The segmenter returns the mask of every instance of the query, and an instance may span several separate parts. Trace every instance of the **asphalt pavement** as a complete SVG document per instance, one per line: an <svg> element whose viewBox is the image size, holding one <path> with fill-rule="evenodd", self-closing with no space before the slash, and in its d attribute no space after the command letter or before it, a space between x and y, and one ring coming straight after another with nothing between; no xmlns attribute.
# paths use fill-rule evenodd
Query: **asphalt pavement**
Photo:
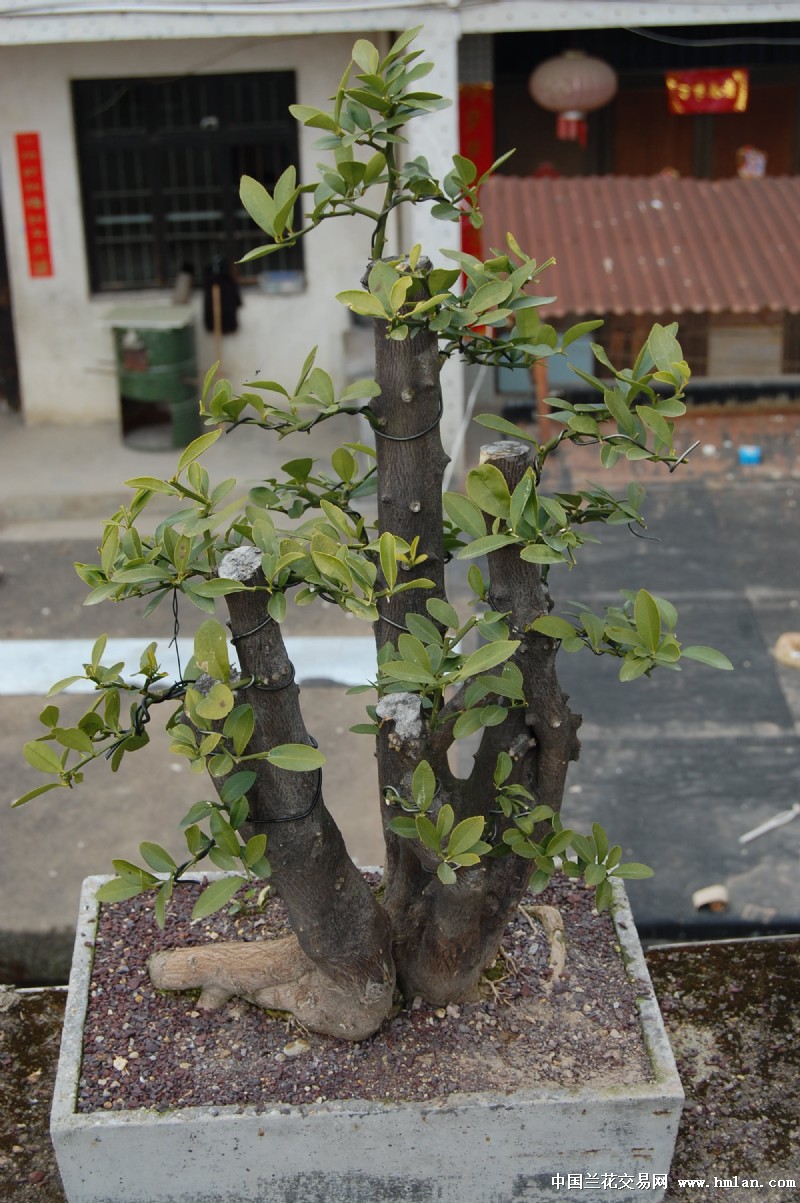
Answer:
<svg viewBox="0 0 800 1203"><path fill-rule="evenodd" d="M682 445L703 440L687 466L672 475L636 464L632 474L648 487L648 539L635 538L624 528L609 530L575 570L551 577L555 602L578 598L596 609L618 599L618 589L644 586L678 605L681 642L710 644L726 652L737 671L719 673L698 664L621 686L614 663L584 653L561 656L561 675L574 709L584 714L581 759L570 770L564 817L576 828L600 820L628 859L644 860L657 870L654 879L629 885L637 925L647 938L800 930L800 817L743 843L741 838L800 801L800 672L775 660L773 648L781 633L800 630L800 458L800 412L740 414L726 411L688 423ZM169 474L176 452L125 446L114 424L62 428L24 426L14 414L0 411L0 754L4 803L0 811L0 981L64 980L81 878L110 869L111 856L136 857L139 841L149 838L179 851L174 825L192 801L207 795L206 782L169 756L165 741L154 738L153 754L128 757L121 773L95 772L79 792L48 794L13 812L6 802L42 781L21 756L22 743L36 735L46 680L66 675L63 656L85 658L96 634L166 643L172 635L172 614L144 619L136 604L86 609L73 561L93 558L101 521L127 494L120 482L132 476ZM326 753L325 795L353 855L361 863L381 862L374 764L369 739L347 731L363 717L364 698L343 693L369 657L370 628L324 604L296 611L287 627L297 655L308 725ZM300 453L325 459L338 441L362 436L337 423L301 440L223 439L210 453L212 475L257 482ZM564 455L552 487L579 487L602 474L581 450ZM696 890L721 885L730 899L724 911L697 911L691 901ZM487 435L473 428L467 440L466 464ZM189 636L202 615L181 612L181 636ZM740 463L741 446L759 446L761 463ZM82 698L63 694L65 718L81 705ZM619 488L624 471L603 474L601 483ZM452 593L457 602L463 586L454 570Z"/></svg>

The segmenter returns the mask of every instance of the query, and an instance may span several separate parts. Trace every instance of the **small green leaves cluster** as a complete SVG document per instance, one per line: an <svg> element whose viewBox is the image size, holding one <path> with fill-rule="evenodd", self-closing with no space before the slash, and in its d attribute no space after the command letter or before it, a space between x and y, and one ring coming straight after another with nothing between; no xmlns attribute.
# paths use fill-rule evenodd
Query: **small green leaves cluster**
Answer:
<svg viewBox="0 0 800 1203"><path fill-rule="evenodd" d="M548 400L553 408L551 419L563 423L570 437L601 444L600 460L604 467L611 467L623 456L630 460L644 460L667 463L671 470L685 457L676 455L674 444L674 420L685 413L684 392L691 374L677 339L677 324L663 326L655 323L632 369L616 369L601 346L592 344L594 356L611 374L612 383L572 367L575 374L602 396L602 401L570 404L560 397ZM608 431L607 423L615 427L615 431Z"/></svg>
<svg viewBox="0 0 800 1203"><path fill-rule="evenodd" d="M11 806L18 807L38 796L59 788L71 788L82 783L86 767L101 756L109 760L112 771L117 771L125 754L145 746L150 741L146 729L150 706L163 700L165 696L158 685L165 677L156 659L156 643L149 644L141 655L139 672L145 678L141 685L132 684L122 677L123 661L103 666L102 659L108 637L103 635L94 642L89 661L83 665L84 672L61 679L52 686L47 695L52 697L79 681L87 680L94 685L96 697L75 725L63 726L60 707L49 703L38 717L46 733L24 745L23 754L30 765L39 772L54 779L25 793L13 802ZM122 706L131 697L129 712L123 721Z"/></svg>
<svg viewBox="0 0 800 1203"><path fill-rule="evenodd" d="M376 261L368 274L366 291L344 290L336 298L357 314L386 321L388 337L402 341L421 328L437 333L445 357L459 351L473 363L500 364L535 355L540 348L530 342L531 311L555 298L531 295L526 290L553 261L538 264L523 252L511 235L507 236L514 255L498 254L485 262L459 251L445 250L441 253L459 264L455 269L432 268L428 260L422 258L419 244L406 257ZM504 329L510 321L514 327L509 337L499 337L491 331ZM465 279L464 288L451 292L463 274Z"/></svg>
<svg viewBox="0 0 800 1203"><path fill-rule="evenodd" d="M296 383L292 389L277 381L257 378L245 384L243 393L234 392L229 381L217 378L217 365L212 366L205 378L201 403L201 414L209 425L236 425L243 421L258 426L282 438L295 433L307 433L320 422L340 414L369 414L363 403L380 392L378 386L373 379L358 379L337 394L330 374L315 364L317 350L315 346L306 358Z"/></svg>
<svg viewBox="0 0 800 1203"><path fill-rule="evenodd" d="M575 564L575 552L586 543L598 541L581 529L592 522L645 525L639 509L645 492L632 484L624 498L617 498L598 486L574 493L558 493L550 498L539 491L535 468L529 467L512 492L500 470L489 462L467 473L466 496L448 491L442 496L445 510L455 530L472 537L467 544L456 537L457 559L475 559L502 548L519 547L521 558L544 569L555 563ZM487 533L487 514L491 523Z"/></svg>
<svg viewBox="0 0 800 1203"><path fill-rule="evenodd" d="M418 839L437 862L437 876L444 885L456 883L458 870L478 864L481 857L492 849L482 838L486 821L481 815L467 818L456 824L454 808L447 803L439 807L434 817L430 817L436 793L435 776L429 763L423 759L415 768L411 782L411 799L406 801L397 793L388 793L386 801L400 806L407 814L390 820L388 828L400 837Z"/></svg>
<svg viewBox="0 0 800 1203"><path fill-rule="evenodd" d="M421 52L407 49L420 30L411 30L400 36L385 57L365 38L355 42L351 61L338 88L330 112L307 105L290 105L291 114L305 126L323 131L316 147L332 153L333 161L318 164L319 180L299 186L291 168L283 174L272 193L247 176L240 191L243 204L257 224L273 242L253 249L245 258L249 260L268 255L281 246L291 245L328 218L361 214L372 219L376 228L374 244L378 256L382 253L387 215L396 204L430 199L451 200L429 173L421 179L419 168L402 176L395 164L395 147L407 141L399 130L409 121L450 104L435 92L418 90L417 83L434 69L432 62L420 62ZM302 195L312 194L312 208L296 230L294 216ZM372 188L384 189L384 200L376 207L371 195ZM471 193L469 183L464 188L467 199Z"/></svg>
<svg viewBox="0 0 800 1203"><path fill-rule="evenodd" d="M505 614L488 610L463 622L450 604L440 598L430 598L425 602L429 617L409 612L405 617L407 630L398 636L396 647L390 643L383 645L378 658L378 688L381 693L403 691L419 694L431 731L444 722L453 722L453 738L463 738L483 727L498 726L506 717L509 707L498 701L486 704L486 697L507 699L511 706L523 705L522 674L515 664L509 662L519 645L519 640L510 639ZM443 710L446 690L465 685L461 706ZM485 642L471 653L462 649L463 641L474 630ZM491 670L503 665L499 674L489 674Z"/></svg>
<svg viewBox="0 0 800 1203"><path fill-rule="evenodd" d="M603 828L595 822L589 837L564 827L558 814L549 806L537 805L529 790L509 782L514 763L507 752L500 752L494 776L497 810L508 821L499 843L492 844L486 817L470 816L456 825L453 808L447 803L436 806L437 782L428 761L421 761L413 772L410 799L393 789L386 791L385 801L405 813L389 821L388 828L402 838L418 840L436 861L439 880L446 885L456 884L458 871L478 865L482 857L514 854L532 862L533 869L529 887L534 894L545 889L554 873L559 870L573 878L582 878L586 885L595 889L595 904L598 911L606 910L612 901L611 878L642 879L653 875L648 866L634 862L622 863L622 848L618 845L611 846ZM540 832L543 825L547 831L535 841L534 831Z"/></svg>
<svg viewBox="0 0 800 1203"><path fill-rule="evenodd" d="M266 853L267 837L262 832L243 841L239 833L249 814L246 792L255 782L255 772L237 772L227 779L221 787L218 801L201 801L194 804L181 821L189 857L180 866L166 849L152 842L142 842L138 848L147 868L116 858L112 863L117 876L99 888L97 895L100 902L119 902L149 891L155 891L154 913L158 925L163 928L168 904L176 885L207 856L218 869L237 873L216 880L202 890L192 911L192 920L205 918L225 906L243 886L243 876L248 882L256 879L267 880L272 874ZM209 831L204 831L200 825L205 822Z"/></svg>
<svg viewBox="0 0 800 1203"><path fill-rule="evenodd" d="M619 676L623 682L650 675L657 666L681 671L680 659L690 659L718 669L729 670L734 666L723 653L703 645L682 646L674 634L677 617L676 608L667 600L640 589L637 593L622 591L626 600L622 606L607 607L604 617L598 616L584 606L574 606L574 620L551 615L539 618L532 624L535 630L560 641L564 650L572 652L587 646L595 655L609 654L622 660Z"/></svg>
<svg viewBox="0 0 800 1203"><path fill-rule="evenodd" d="M595 907L600 912L609 908L613 898L611 878L638 880L653 877L653 871L649 866L636 862L623 862L621 845L610 845L607 834L600 824L593 823L591 837L563 828L558 814L552 817L553 834L539 846L530 842L530 850L537 849L532 858L536 867L529 884L530 891L537 893L545 889L554 873L558 871L573 879L582 879L586 885L595 889ZM520 844L516 844L512 850L519 855L521 850Z"/></svg>
<svg viewBox="0 0 800 1203"><path fill-rule="evenodd" d="M201 610L214 615L218 598L253 587L217 574L223 553L251 543L260 553L269 616L281 622L287 611L287 592L294 589L294 602L303 606L322 596L366 621L378 621L378 600L412 589L432 587L427 578L398 579L398 566L405 571L417 568L424 560L416 545L388 534L382 541L373 539L363 517L353 507L354 500L374 490L374 467L361 474L357 457L374 460L374 450L360 443L348 443L332 452L330 473L315 471L313 458L303 457L285 463L283 480L270 479L231 503L224 501L236 483L232 478L211 489L207 470L197 462L223 432L216 430L195 440L182 455L175 476L163 481L153 477L136 477L126 483L136 491L130 506L122 506L105 525L99 563L75 565L79 575L91 589L84 605L147 595L146 614L178 591ZM141 536L135 524L154 496L169 495L186 504L159 523L153 536ZM275 523L282 515L295 523L311 510L316 515L284 532ZM383 567L385 586L379 579L379 566Z"/></svg>

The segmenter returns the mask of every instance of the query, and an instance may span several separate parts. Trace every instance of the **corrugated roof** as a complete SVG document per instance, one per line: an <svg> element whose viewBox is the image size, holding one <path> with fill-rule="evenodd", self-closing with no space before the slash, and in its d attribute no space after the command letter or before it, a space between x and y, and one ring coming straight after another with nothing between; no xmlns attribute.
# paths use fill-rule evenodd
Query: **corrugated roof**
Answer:
<svg viewBox="0 0 800 1203"><path fill-rule="evenodd" d="M800 177L776 177L759 180L728 179L712 181L670 177L632 178L614 176L541 179L494 176L482 189L481 202L485 217L484 248L506 248L506 231L511 231L523 249L541 262L553 255L558 262L544 274L536 290L559 298L542 312L551 318L572 314L658 314L696 312L753 314L763 311L800 312Z"/></svg>

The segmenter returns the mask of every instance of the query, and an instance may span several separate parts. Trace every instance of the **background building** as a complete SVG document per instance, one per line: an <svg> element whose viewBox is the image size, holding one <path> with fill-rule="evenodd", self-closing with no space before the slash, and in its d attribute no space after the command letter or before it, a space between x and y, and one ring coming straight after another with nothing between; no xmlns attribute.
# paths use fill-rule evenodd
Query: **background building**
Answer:
<svg viewBox="0 0 800 1203"><path fill-rule="evenodd" d="M323 106L334 91L354 37L365 35L385 47L394 31L424 24L424 46L437 65L430 86L451 97L462 87L462 148L501 151L516 144L518 154L505 171L528 177L606 174L652 177L665 170L709 180L735 176L736 151L747 144L765 151L768 175L797 174L800 4L626 3L501 0L497 3L421 1L397 7L380 0L297 0L129 0L125 2L4 0L0 9L0 206L0 389L29 423L115 420L119 411L117 368L109 320L122 304L148 311L167 305L181 268L192 266L196 286L221 259L231 262L258 239L238 201L238 176L248 171L270 184L297 155L302 180L314 172L316 134L285 119L290 101ZM235 312L237 330L216 338L204 328L202 288L192 294L199 378L222 352L224 372L238 384L260 373L291 379L310 344L319 343L319 359L340 383L354 371L348 312L330 303L333 293L353 284L367 253L366 232L349 223L328 223L294 252L237 273L242 305ZM576 45L615 67L621 84L615 101L589 117L587 149L555 138L555 118L530 100L526 80L537 63ZM743 115L667 117L663 73L677 67L734 64L751 69L751 104ZM443 166L459 145L458 106L411 130L410 151ZM402 240L440 246L458 239L458 229L435 221L423 209L405 214ZM459 423L463 392L459 369L448 364L446 434ZM742 38L731 48L707 43Z"/></svg>

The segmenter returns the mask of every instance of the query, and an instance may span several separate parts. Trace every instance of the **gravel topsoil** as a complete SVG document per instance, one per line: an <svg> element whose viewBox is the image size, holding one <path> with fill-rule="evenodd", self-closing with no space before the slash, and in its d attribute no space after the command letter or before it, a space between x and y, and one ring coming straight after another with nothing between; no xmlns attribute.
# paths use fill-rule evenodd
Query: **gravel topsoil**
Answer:
<svg viewBox="0 0 800 1203"><path fill-rule="evenodd" d="M648 960L687 1096L670 1178L669 1203L788 1202L797 1198L796 1188L682 1188L678 1177L754 1175L800 1178L800 1093L797 986L800 976L800 939L791 937L650 950ZM264 1038L267 1028L273 1032L272 1054L263 1049L258 1055L291 1096L317 1099L334 1095L325 1070L336 1065L336 1075L353 1066L361 1098L376 1050L381 1071L372 1083L384 1098L386 1076L396 1077L406 1054L392 1033L396 1024L423 1041L413 1055L424 1060L402 1071L414 1081L419 1074L429 1094L449 1092L448 1046L458 1032L474 1055L480 1019L481 1044L498 1054L521 1051L519 1026L529 1038L540 1024L510 1019L509 1011L522 1004L562 1015L585 1013L587 990L597 971L575 968L582 940L568 933L568 969L549 997L532 981L533 967L523 968L521 984L508 977L489 989L489 996L450 1015L421 1006L400 1014L378 1037L357 1048L323 1041L335 1060L325 1062L318 1038L290 1029L282 1019L269 1019L247 1005L233 1002L216 1015L210 1036L186 998L158 998L162 1027L168 1024L165 1006L177 1006L189 1025L178 1039L188 1051L176 1051L177 1066L206 1058L213 1044L218 1069L230 1062L241 1072L242 1017L248 1015ZM0 1197L3 1203L65 1203L48 1135L49 1108L64 999L63 991L24 993L0 990ZM120 1082L100 1105L111 1104L133 1075L147 1079L154 1054L140 1048L138 1058L125 1054L142 1031L140 1023L122 1033L120 1021L110 1029L113 1046L103 1065L112 1064L104 1089ZM125 939L116 949L118 979L112 995L147 998L147 985ZM573 1056L572 1025L539 1050L545 1075ZM607 945L600 922L589 915L578 927L592 946L592 965ZM523 919L522 937L509 933L518 966L523 959L517 945L542 943ZM156 932L143 914L142 942L149 955ZM129 1061L122 1071L113 1068L114 1057ZM292 1054L285 1047L299 1041L308 1043ZM560 1067L576 1076L574 1065ZM134 1063L145 1060L144 1072Z"/></svg>
<svg viewBox="0 0 800 1203"><path fill-rule="evenodd" d="M224 911L200 922L189 923L198 887L188 884L177 891L163 933L154 926L151 899L144 897L101 908L86 1027L78 1109L84 1111L210 1104L268 1105L352 1099L432 1100L458 1092L490 1089L508 1092L524 1084L603 1082L616 1085L646 1079L648 1064L641 1038L635 995L617 953L616 933L609 916L593 913L593 893L565 880L548 893L532 897L507 931L502 951L475 1002L435 1009L414 999L368 1040L357 1045L308 1032L283 1016L273 1016L234 998L218 1011L200 1011L192 994L163 995L151 987L145 962L153 950L226 939L262 939L284 935L289 930L282 902L270 898L263 914L229 916ZM550 944L534 908L556 905L564 916L568 954L563 972L549 968Z"/></svg>

